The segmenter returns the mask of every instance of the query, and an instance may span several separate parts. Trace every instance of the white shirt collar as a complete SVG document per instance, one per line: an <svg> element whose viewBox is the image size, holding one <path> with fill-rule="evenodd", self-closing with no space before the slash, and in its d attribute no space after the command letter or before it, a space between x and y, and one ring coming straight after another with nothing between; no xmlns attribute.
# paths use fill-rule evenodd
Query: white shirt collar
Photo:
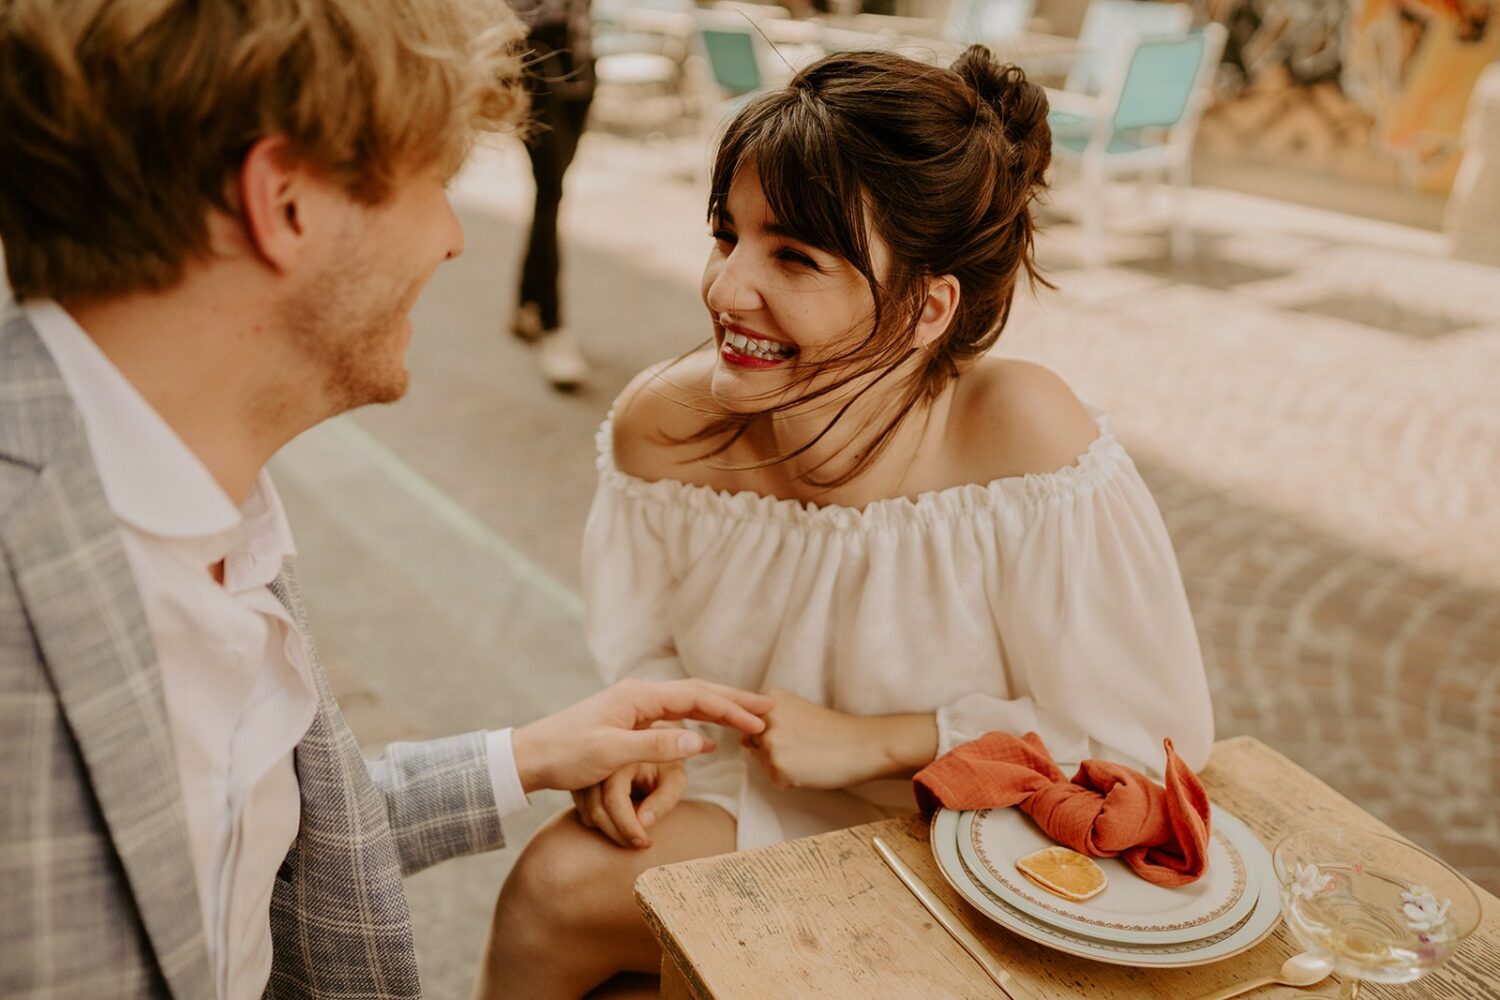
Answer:
<svg viewBox="0 0 1500 1000"><path fill-rule="evenodd" d="M107 502L117 518L139 531L167 539L225 539L220 559L241 545L252 554L256 578L271 573L263 582L273 580L283 558L295 553L282 505L267 473L263 469L243 510L237 509L206 467L61 306L51 301L30 301L22 307L56 363L83 420Z"/></svg>

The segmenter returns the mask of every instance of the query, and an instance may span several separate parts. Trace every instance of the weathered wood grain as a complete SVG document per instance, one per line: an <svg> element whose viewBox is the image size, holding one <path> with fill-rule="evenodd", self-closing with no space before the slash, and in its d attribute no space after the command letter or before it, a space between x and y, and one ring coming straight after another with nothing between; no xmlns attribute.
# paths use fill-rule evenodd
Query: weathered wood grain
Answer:
<svg viewBox="0 0 1500 1000"><path fill-rule="evenodd" d="M1037 997L1088 997L1092 1000L1180 1000L1274 971L1297 947L1284 926L1253 950L1213 965L1181 970L1130 969L1067 956L1008 933L966 904L944 881L928 848L926 825L914 816L793 841L760 850L667 866L646 872L637 883L637 897L664 950L664 996L744 1000L993 998L996 990L973 960L936 924L875 854L869 839L878 833ZM1386 832L1392 831L1283 756L1255 740L1245 737L1219 742L1202 777L1214 801L1240 817L1269 848L1291 831L1322 825L1356 826ZM1485 922L1460 952L1440 970L1404 988L1367 986L1368 996L1433 1000L1500 998L1500 900L1480 890ZM1272 988L1255 994L1261 1000L1310 996L1306 991Z"/></svg>

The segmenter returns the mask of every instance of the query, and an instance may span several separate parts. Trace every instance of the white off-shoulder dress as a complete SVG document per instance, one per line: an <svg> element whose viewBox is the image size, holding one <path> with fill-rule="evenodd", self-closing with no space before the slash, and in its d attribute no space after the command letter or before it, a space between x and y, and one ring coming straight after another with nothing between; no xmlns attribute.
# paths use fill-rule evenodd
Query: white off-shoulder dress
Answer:
<svg viewBox="0 0 1500 1000"><path fill-rule="evenodd" d="M861 509L723 491L673 480L646 481L621 472L613 462L610 420L597 434L599 488L588 519L583 556L586 640L604 679L697 677L752 690L782 688L842 712L864 715L935 711L941 752L991 731L1038 732L1059 762L1100 756L1160 771L1167 735L1190 767L1205 765L1213 738L1212 713L1201 653L1173 550L1155 501L1102 413L1091 409L1100 433L1075 464L1063 469L872 503ZM737 818L740 850L855 824L915 808L909 781L876 781L845 791L776 790L731 736L715 752L690 761L688 798L717 804Z"/></svg>

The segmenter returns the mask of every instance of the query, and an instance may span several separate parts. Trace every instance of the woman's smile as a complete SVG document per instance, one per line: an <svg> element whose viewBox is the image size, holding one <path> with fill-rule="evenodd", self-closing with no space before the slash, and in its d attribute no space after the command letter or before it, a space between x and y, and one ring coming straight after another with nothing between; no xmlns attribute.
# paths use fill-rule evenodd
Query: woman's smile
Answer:
<svg viewBox="0 0 1500 1000"><path fill-rule="evenodd" d="M733 323L726 323L721 325L722 337L719 354L726 362L743 368L762 369L779 366L797 355L798 349L795 345L759 334Z"/></svg>

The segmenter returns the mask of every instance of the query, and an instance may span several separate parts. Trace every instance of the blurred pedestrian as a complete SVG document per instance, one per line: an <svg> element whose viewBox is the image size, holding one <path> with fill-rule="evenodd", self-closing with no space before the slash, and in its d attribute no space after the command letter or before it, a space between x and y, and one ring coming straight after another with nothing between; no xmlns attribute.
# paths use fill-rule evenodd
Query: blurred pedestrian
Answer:
<svg viewBox="0 0 1500 1000"><path fill-rule="evenodd" d="M514 334L535 345L538 365L545 378L558 390L572 390L586 381L590 369L578 345L576 333L562 324L559 284L560 258L558 219L565 174L574 157L585 126L595 87L588 0L520 0L514 7L528 29L527 44L531 51L524 81L531 100L533 126L526 143L536 187L533 219L521 273L518 304L512 327Z"/></svg>

